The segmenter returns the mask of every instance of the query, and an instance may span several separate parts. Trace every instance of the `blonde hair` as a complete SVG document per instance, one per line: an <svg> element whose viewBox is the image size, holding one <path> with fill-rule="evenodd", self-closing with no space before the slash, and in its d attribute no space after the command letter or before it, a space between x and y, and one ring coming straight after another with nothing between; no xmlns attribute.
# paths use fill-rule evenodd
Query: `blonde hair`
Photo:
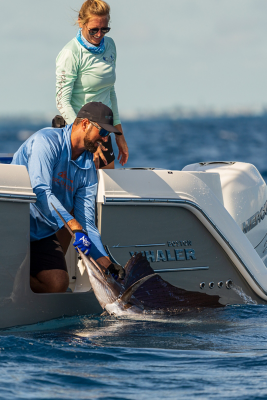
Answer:
<svg viewBox="0 0 267 400"><path fill-rule="evenodd" d="M110 18L110 7L105 1L101 0L88 0L83 3L78 15L78 21L75 23L79 24L79 23L83 25L89 22L90 18L93 16L107 16L109 22Z"/></svg>

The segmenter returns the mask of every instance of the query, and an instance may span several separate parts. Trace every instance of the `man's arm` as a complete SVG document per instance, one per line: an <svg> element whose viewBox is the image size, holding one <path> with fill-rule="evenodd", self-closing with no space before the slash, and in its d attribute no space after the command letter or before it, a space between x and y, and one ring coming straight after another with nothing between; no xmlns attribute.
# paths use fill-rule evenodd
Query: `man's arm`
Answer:
<svg viewBox="0 0 267 400"><path fill-rule="evenodd" d="M83 228L79 222L74 218L75 219L73 219L69 221L68 220L68 225L72 231L77 230L82 230Z"/></svg>
<svg viewBox="0 0 267 400"><path fill-rule="evenodd" d="M97 178L94 170L91 170L91 176L87 179L93 184L86 186L82 187L78 189L75 195L74 204L74 214L78 223L85 228L88 233L89 238L91 242L91 249L90 254L95 260L106 268L108 268L109 272L117 279L118 276L121 279L123 279L125 275L124 269L118 265L114 265L109 258L103 246L99 232L95 224L95 201L97 189Z"/></svg>
<svg viewBox="0 0 267 400"><path fill-rule="evenodd" d="M54 210L52 204L53 204L67 222L73 219L73 216L68 213L61 203L53 193L52 188L53 171L55 163L57 162L60 154L58 156L56 147L52 140L47 138L45 134L39 133L35 138L31 145L31 148L28 155L28 172L33 190L37 197L37 200L34 206L38 209L42 216L55 231L64 226L64 225Z"/></svg>
<svg viewBox="0 0 267 400"><path fill-rule="evenodd" d="M68 226L70 227L72 231L79 230L83 230L83 228L81 224L75 219L73 219L68 222ZM110 267L111 261L108 256L102 256L95 260L97 261L97 262L106 268Z"/></svg>
<svg viewBox="0 0 267 400"><path fill-rule="evenodd" d="M92 171L92 175L88 180L93 183L89 186L84 186L78 189L75 194L74 203L74 214L77 221L87 232L92 244L90 255L96 260L97 260L103 257L108 258L108 256L103 246L99 232L95 224L95 201L97 189L97 180L96 175L94 171Z"/></svg>

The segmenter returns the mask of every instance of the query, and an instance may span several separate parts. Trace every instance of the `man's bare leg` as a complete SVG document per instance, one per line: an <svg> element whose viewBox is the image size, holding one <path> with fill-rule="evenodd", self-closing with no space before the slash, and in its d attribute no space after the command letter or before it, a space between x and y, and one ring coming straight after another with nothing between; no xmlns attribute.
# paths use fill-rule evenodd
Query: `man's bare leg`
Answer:
<svg viewBox="0 0 267 400"><path fill-rule="evenodd" d="M45 270L40 272L34 277L30 276L30 285L33 292L38 293L61 293L66 292L69 284L69 277L67 272L63 270L57 269L51 270Z"/></svg>
<svg viewBox="0 0 267 400"><path fill-rule="evenodd" d="M34 277L30 276L30 285L33 292L38 293L61 293L66 292L69 284L69 277L67 272L63 270L59 269L54 269L52 270L45 270L40 272ZM108 257L101 257L96 261L106 268L110 265L111 261Z"/></svg>
<svg viewBox="0 0 267 400"><path fill-rule="evenodd" d="M67 252L71 239L72 238L70 234L66 228L63 228L56 232L56 235L58 240L62 247L64 255L65 256Z"/></svg>

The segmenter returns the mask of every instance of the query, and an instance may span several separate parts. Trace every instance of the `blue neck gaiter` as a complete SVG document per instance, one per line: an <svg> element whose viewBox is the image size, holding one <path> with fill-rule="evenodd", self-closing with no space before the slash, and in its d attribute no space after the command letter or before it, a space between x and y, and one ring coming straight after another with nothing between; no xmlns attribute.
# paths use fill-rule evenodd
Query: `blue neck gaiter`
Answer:
<svg viewBox="0 0 267 400"><path fill-rule="evenodd" d="M80 28L77 33L76 38L81 45L89 51L94 54L102 54L105 50L105 48L104 37L101 41L99 46L96 46L87 41L83 36L81 32L82 29Z"/></svg>

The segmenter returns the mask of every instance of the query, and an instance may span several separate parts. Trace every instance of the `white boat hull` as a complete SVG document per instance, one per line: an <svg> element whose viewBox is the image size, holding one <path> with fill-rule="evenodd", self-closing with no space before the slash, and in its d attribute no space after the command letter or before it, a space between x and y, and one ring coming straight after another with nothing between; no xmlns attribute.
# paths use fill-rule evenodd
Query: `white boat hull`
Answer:
<svg viewBox="0 0 267 400"><path fill-rule="evenodd" d="M251 303L263 304L267 303L267 271L266 267L267 245L267 223L266 212L267 192L265 183L254 166L243 163L203 163L188 166L182 171L143 169L99 170L99 187L97 199L97 223L104 245L114 261L124 265L134 252L143 252L149 261L152 268L171 284L185 290L219 296L219 301L222 305ZM0 164L0 218L2 229L0 245L0 328L36 323L60 317L99 313L101 309L91 289L86 271L77 265L77 257L73 247L70 247L66 256L70 279L70 290L63 294L34 294L30 288L30 247L29 204L36 200L25 167Z"/></svg>

